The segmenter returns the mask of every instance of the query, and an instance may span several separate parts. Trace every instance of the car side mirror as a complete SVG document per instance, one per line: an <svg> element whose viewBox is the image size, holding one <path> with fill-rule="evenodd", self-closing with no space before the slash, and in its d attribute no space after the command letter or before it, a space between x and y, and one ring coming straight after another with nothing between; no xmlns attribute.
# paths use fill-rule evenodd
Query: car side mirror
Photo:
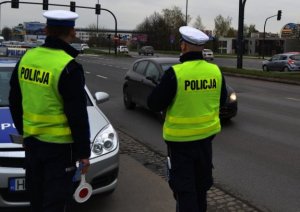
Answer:
<svg viewBox="0 0 300 212"><path fill-rule="evenodd" d="M95 95L96 103L98 104L103 103L109 100L109 94L108 94L105 92L96 92Z"/></svg>

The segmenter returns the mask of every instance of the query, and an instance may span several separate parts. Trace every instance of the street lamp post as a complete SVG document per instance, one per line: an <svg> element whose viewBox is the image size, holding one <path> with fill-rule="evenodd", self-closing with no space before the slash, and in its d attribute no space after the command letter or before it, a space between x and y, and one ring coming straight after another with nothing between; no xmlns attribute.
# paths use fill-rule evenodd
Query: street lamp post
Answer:
<svg viewBox="0 0 300 212"><path fill-rule="evenodd" d="M186 25L188 25L188 0L186 0Z"/></svg>
<svg viewBox="0 0 300 212"><path fill-rule="evenodd" d="M267 20L273 17L277 16L278 15L274 15L272 16L271 16L267 18L266 19L264 25L263 40L262 48L263 46L262 51L262 57L264 60L265 50L265 37L266 39L265 32Z"/></svg>
<svg viewBox="0 0 300 212"><path fill-rule="evenodd" d="M98 26L99 18L99 14L97 14L97 39L98 37ZM99 4L99 0L97 0L97 4Z"/></svg>
<svg viewBox="0 0 300 212"><path fill-rule="evenodd" d="M282 11L280 10L278 10L277 14L269 17L267 18L266 19L264 25L263 41L262 48L263 46L262 51L262 57L264 60L265 52L265 37L266 37L265 35L265 31L267 20L273 17L276 17L277 15L277 19L278 21L281 20L281 15Z"/></svg>
<svg viewBox="0 0 300 212"><path fill-rule="evenodd" d="M238 33L237 50L237 67L238 69L242 69L243 67L243 59L244 41L244 37L243 33L244 29L244 12L246 1L247 0L240 0L239 3L239 14L238 29Z"/></svg>
<svg viewBox="0 0 300 212"><path fill-rule="evenodd" d="M97 18L96 34L96 44L98 48L99 46L99 40L98 29L99 15L100 14L96 14ZM99 4L99 0L97 0L97 4Z"/></svg>

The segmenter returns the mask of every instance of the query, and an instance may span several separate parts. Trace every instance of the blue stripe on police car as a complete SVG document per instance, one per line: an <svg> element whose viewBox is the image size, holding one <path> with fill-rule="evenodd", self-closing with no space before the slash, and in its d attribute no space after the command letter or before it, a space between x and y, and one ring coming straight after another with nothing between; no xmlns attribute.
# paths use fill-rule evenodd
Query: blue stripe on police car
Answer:
<svg viewBox="0 0 300 212"><path fill-rule="evenodd" d="M12 143L9 135L12 134L17 134L17 131L13 123L13 122L9 108L1 108L0 111L0 143Z"/></svg>

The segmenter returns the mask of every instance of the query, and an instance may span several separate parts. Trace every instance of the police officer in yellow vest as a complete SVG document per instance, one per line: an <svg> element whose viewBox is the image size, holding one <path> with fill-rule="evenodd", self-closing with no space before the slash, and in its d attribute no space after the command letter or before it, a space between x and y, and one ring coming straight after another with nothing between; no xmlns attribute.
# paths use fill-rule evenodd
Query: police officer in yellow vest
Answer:
<svg viewBox="0 0 300 212"><path fill-rule="evenodd" d="M221 72L217 65L206 62L202 56L203 45L209 40L209 37L201 31L188 26L184 26L179 29L182 38L180 42L181 52L180 60L182 63L175 65L165 72L160 82L152 92L148 98L148 106L153 110L158 112L166 110L166 115L163 127L163 137L166 142L168 151L169 184L174 194L177 204L177 211L182 212L201 212L206 211L207 207L206 195L213 183L212 172L212 141L216 134L220 132L221 128L219 117L219 108L226 100L227 94L225 82Z"/></svg>
<svg viewBox="0 0 300 212"><path fill-rule="evenodd" d="M66 211L67 203L71 200L74 189L72 179L76 170L76 161L80 161L83 166L82 173L86 173L89 167L90 147L90 131L87 112L87 104L84 87L85 83L83 67L74 60L79 52L69 45L75 38L75 32L74 27L78 14L68 11L54 10L43 13L48 22L45 31L47 36L44 45L28 50L15 67L10 83L11 87L9 99L12 116L18 132L23 135L26 160L25 164L26 174L26 188L28 192L31 205L31 212L61 212Z"/></svg>

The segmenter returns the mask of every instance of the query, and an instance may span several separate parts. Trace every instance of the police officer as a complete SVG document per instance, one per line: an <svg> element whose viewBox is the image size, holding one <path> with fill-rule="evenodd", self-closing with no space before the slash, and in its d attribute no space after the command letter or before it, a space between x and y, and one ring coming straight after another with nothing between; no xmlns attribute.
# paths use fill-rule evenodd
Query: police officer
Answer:
<svg viewBox="0 0 300 212"><path fill-rule="evenodd" d="M182 63L175 65L166 71L161 81L152 92L148 98L148 106L153 110L158 112L166 110L166 115L163 127L163 137L167 145L168 151L169 185L173 192L177 203L177 211L182 212L201 212L206 211L207 207L206 195L213 183L212 172L212 141L215 136L221 129L219 117L219 108L226 100L227 94L225 82L221 72L217 65L212 64L205 61L202 56L203 45L209 40L209 37L201 31L188 26L184 26L179 29L182 37L180 41L181 53L180 60Z"/></svg>
<svg viewBox="0 0 300 212"><path fill-rule="evenodd" d="M87 104L84 87L85 81L83 67L74 60L79 52L69 45L75 38L75 32L74 27L78 14L68 11L55 10L46 12L42 15L48 20L45 30L47 36L44 45L28 50L15 67L10 82L11 88L9 97L11 113L18 132L23 135L25 151L26 185L29 195L32 212L63 212L74 191L72 179L76 170L76 161L80 161L83 167L81 173L86 173L89 167L90 147L90 132L87 111Z"/></svg>

